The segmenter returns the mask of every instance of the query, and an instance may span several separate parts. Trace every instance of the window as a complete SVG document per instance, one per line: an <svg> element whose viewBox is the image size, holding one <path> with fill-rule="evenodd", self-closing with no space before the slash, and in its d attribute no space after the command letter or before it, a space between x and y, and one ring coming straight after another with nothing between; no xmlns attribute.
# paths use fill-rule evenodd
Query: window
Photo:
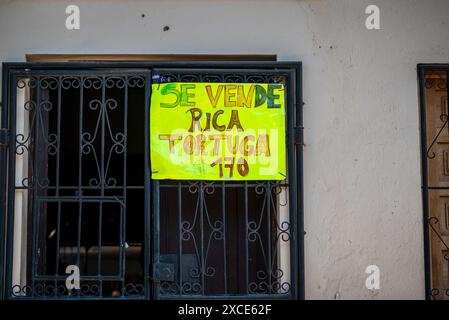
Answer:
<svg viewBox="0 0 449 320"><path fill-rule="evenodd" d="M8 299L110 298L155 299L190 297L207 298L234 297L259 298L264 297L297 299L302 297L302 185L301 181L302 151L300 143L302 119L299 64L285 63L141 63L111 62L78 64L55 63L42 66L30 64L6 64L4 70L3 96L7 98L2 111L2 131L9 134L8 147L1 147L1 165L4 173L1 179L3 218L6 224L2 240L6 242L6 252L2 255L5 278L2 284L4 297ZM228 82L283 83L288 91L286 124L288 177L283 181L186 181L150 179L149 113L151 84L156 81L175 82ZM66 288L66 267L75 265L80 270L80 289Z"/></svg>

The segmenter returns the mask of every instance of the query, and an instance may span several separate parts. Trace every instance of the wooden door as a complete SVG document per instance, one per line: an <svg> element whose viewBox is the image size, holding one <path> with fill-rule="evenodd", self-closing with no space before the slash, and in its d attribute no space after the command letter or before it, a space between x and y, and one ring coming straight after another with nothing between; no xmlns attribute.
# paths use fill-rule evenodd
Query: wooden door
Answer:
<svg viewBox="0 0 449 320"><path fill-rule="evenodd" d="M449 187L449 136L447 82L446 72L434 71L426 74L425 85L426 125L427 154L429 195L429 218L427 222L429 227L431 271L431 279L432 297L436 299L449 299L449 189L444 189Z"/></svg>

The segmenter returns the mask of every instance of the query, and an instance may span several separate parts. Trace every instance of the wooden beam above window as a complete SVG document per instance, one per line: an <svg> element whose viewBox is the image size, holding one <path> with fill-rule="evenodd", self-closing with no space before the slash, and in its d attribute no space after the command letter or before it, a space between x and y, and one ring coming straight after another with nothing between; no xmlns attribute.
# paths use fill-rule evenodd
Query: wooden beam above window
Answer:
<svg viewBox="0 0 449 320"><path fill-rule="evenodd" d="M53 62L88 61L276 61L278 56L274 54L270 55L266 54L258 55L239 55L199 54L26 54L26 62Z"/></svg>

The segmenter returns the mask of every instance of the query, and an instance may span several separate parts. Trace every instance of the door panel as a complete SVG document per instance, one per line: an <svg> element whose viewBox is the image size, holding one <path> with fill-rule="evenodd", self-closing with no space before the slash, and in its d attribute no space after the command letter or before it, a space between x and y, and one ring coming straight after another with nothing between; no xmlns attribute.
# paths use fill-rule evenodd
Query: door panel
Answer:
<svg viewBox="0 0 449 320"><path fill-rule="evenodd" d="M428 165L428 184L430 188L428 192L429 206L429 215L428 220L430 247L432 297L436 299L449 299L448 291L449 285L449 173L449 135L448 118L447 89L447 74L443 71L426 72L425 93L425 101L427 125L427 145L428 147L426 156Z"/></svg>

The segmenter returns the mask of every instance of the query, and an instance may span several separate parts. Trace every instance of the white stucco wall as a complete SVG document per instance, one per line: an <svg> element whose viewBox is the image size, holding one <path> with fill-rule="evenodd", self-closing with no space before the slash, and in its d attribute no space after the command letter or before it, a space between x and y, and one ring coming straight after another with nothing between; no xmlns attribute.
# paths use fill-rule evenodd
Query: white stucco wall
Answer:
<svg viewBox="0 0 449 320"><path fill-rule="evenodd" d="M302 60L304 65L305 133L304 172L305 187L306 267L306 299L334 299L336 292L341 299L424 298L424 275L419 142L419 123L416 68L417 63L449 63L449 0L303 0L207 0L123 1L79 0L67 1L0 1L0 61L24 61L25 53L153 53L278 54L279 60ZM78 4L81 10L81 31L65 30L65 7L69 4ZM372 293L365 288L365 266L377 264L381 270L381 290ZM381 13L381 31L370 31L365 28L365 7L369 4L379 5ZM169 31L162 31L167 24Z"/></svg>

